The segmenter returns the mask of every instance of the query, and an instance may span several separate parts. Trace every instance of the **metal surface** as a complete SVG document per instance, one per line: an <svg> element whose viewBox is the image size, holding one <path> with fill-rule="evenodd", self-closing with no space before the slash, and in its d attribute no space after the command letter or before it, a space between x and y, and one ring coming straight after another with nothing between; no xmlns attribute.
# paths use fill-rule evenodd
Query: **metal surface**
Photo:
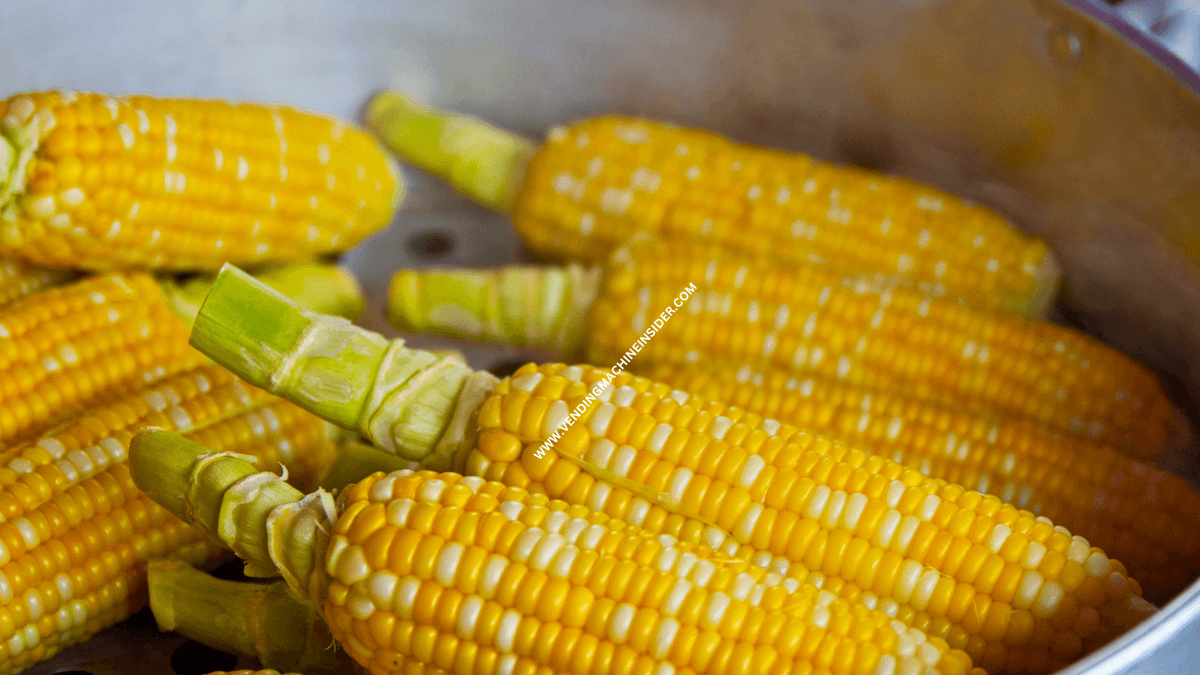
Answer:
<svg viewBox="0 0 1200 675"><path fill-rule="evenodd" d="M1068 275L1065 310L1075 321L1174 378L1185 400L1200 401L1200 156L1200 79L1177 58L1120 19L1108 6L1086 0L758 0L613 0L442 0L214 0L111 2L0 0L0 94L51 87L281 101L353 118L372 91L387 85L536 136L549 125L598 111L621 111L705 126L738 138L907 174L988 203L1052 243ZM395 224L346 256L372 295L368 326L386 331L380 310L388 278L397 267L415 265L492 265L521 258L521 247L503 220L472 207L426 176L408 170L411 200ZM1136 631L1067 671L1073 674L1195 672L1200 654L1200 586L1195 586ZM128 654L106 656L84 648L37 669L39 675L82 667L96 673L172 671L148 652L133 660L141 666L130 671ZM491 367L529 356L525 352L458 343L476 366ZM1195 456L1175 461L1181 471L1195 470ZM147 645L161 638L140 635L132 643ZM442 241L412 239L433 232Z"/></svg>
<svg viewBox="0 0 1200 675"><path fill-rule="evenodd" d="M1200 3L1195 0L1125 0L1116 5L1117 10L1128 23L1140 29L1155 39L1193 68L1200 68Z"/></svg>

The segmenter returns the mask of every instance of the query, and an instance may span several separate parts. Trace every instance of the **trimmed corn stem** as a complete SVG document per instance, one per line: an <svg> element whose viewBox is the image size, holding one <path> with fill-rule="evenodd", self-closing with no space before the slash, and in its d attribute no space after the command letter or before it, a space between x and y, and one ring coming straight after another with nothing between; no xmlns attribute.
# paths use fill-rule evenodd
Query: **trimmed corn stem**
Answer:
<svg viewBox="0 0 1200 675"><path fill-rule="evenodd" d="M415 470L421 468L421 463L403 459L394 455L384 452L373 446L359 442L351 441L343 445L339 450L336 461L321 481L320 487L329 491L341 490L375 472L388 473L404 469Z"/></svg>
<svg viewBox="0 0 1200 675"><path fill-rule="evenodd" d="M226 266L217 278L195 322L191 344L252 383L284 397L338 425L357 430L382 449L406 459L423 461L430 465L448 466L462 434L468 429L466 416L496 380L486 373L475 373L455 356L438 357L424 351L404 348L402 340L391 341L359 328L345 320L304 310L284 296L267 288L233 266Z"/></svg>
<svg viewBox="0 0 1200 675"><path fill-rule="evenodd" d="M317 263L296 263L271 266L254 272L254 277L308 309L318 312L354 319L361 315L364 305L362 289L354 275L345 268L338 265ZM190 326L213 282L215 275L205 274L179 281L169 278L161 278L160 284L168 302L179 316Z"/></svg>
<svg viewBox="0 0 1200 675"><path fill-rule="evenodd" d="M422 106L396 92L386 91L376 96L369 104L365 114L367 122L392 148L418 167L445 178L456 188L484 206L502 212L511 211L527 165L537 149L533 143L508 132L474 119L448 115L435 109Z"/></svg>
<svg viewBox="0 0 1200 675"><path fill-rule="evenodd" d="M391 280L388 299L388 318L400 331L441 333L475 339L499 341L517 345L554 347L571 353L582 352L586 335L587 315L599 289L601 269L571 265L564 267L543 267L510 266L492 270L400 270Z"/></svg>
<svg viewBox="0 0 1200 675"><path fill-rule="evenodd" d="M261 583L220 580L177 560L157 560L150 563L148 569L149 603L160 630L173 631L213 648L256 658L265 666L281 671L300 670L313 674L347 672L352 666L344 652L332 648L333 640L326 625L308 602L296 596L285 582Z"/></svg>
<svg viewBox="0 0 1200 675"><path fill-rule="evenodd" d="M317 528L327 532L335 517L332 497L320 489L307 497L276 474L257 470L245 456L229 453L215 453L206 446L166 431L147 429L130 441L130 464L133 481L150 497L177 517L210 533L247 563L244 571L248 576L271 577L283 575L295 593L311 602L320 599L311 592L314 575L319 575L319 538L312 528L300 533L298 540L290 540L285 547L271 540L280 533L272 530L281 523L290 523L288 510L313 506L319 516ZM281 550L285 554L280 558L275 557Z"/></svg>

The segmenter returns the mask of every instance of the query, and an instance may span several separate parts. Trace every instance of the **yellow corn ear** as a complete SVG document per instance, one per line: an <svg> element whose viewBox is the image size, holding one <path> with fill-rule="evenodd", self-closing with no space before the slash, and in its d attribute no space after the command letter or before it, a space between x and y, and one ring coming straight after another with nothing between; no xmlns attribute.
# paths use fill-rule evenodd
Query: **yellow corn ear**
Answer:
<svg viewBox="0 0 1200 675"><path fill-rule="evenodd" d="M640 119L612 116L590 119L550 131L545 145L530 161L512 214L520 234L533 251L552 258L597 261L640 231L679 241L705 241L752 257L773 257L786 264L824 262L849 272L896 274L955 297L1036 314L1052 299L1058 272L1046 244L1017 230L997 213L927 185L850 166L836 166L799 155L734 143L713 133Z"/></svg>
<svg viewBox="0 0 1200 675"><path fill-rule="evenodd" d="M1169 600L1200 574L1200 495L1175 475L1105 446L1060 433L1026 419L981 414L815 378L796 378L778 370L759 374L746 367L736 371L697 367L663 366L645 371L649 378L711 400L833 438L870 453L893 460L922 474L1000 497L1001 501L1050 519L1084 537L1124 563L1141 584L1147 598L1160 603Z"/></svg>
<svg viewBox="0 0 1200 675"><path fill-rule="evenodd" d="M661 383L593 367L528 364L500 383L478 409L479 438L466 460L466 472L579 505L684 542L700 542L723 553L871 607L963 650L988 673L1053 672L1113 638L1154 611L1125 567L1086 540L1043 517L906 468L894 462L719 403L703 401Z"/></svg>
<svg viewBox="0 0 1200 675"><path fill-rule="evenodd" d="M105 270L132 266L171 269L215 269L225 262L250 263L290 259L344 250L387 224L403 196L402 181L391 159L367 133L335 119L283 106L232 103L216 100L172 99L50 91L16 95L0 103L0 142L12 161L0 164L0 252L45 265Z"/></svg>
<svg viewBox="0 0 1200 675"><path fill-rule="evenodd" d="M446 473L400 471L386 476L379 472L346 490L324 562L330 578L323 610L332 632L353 658L373 673L408 673L412 668L464 673L624 673L647 675L824 672L835 674L923 672L966 675L971 660L939 639L794 580L783 583L749 561L726 561L706 547L652 534L601 514L498 483Z"/></svg>
<svg viewBox="0 0 1200 675"><path fill-rule="evenodd" d="M756 370L778 369L803 377L813 376L981 412L987 410L1021 416L1144 457L1160 452L1175 430L1178 417L1162 383L1150 369L1082 332L1052 323L963 305L896 286L889 277L846 277L817 266L786 266L729 255L710 247L643 241L629 246L610 263L589 316L587 361L598 364L629 363L633 358L641 368L656 364L751 366ZM651 323L665 311L674 312L661 330L646 338ZM692 282L698 289L679 310L673 303Z"/></svg>
<svg viewBox="0 0 1200 675"><path fill-rule="evenodd" d="M388 317L399 330L432 332L556 348L591 363L646 368L661 365L777 370L966 409L1019 416L1144 457L1189 442L1187 427L1156 375L1141 364L1081 332L1060 325L935 298L884 275L845 275L822 266L794 265L730 254L710 245L680 243L639 237L617 250L604 268L510 266L496 270L402 270L395 275L389 291Z"/></svg>
<svg viewBox="0 0 1200 675"><path fill-rule="evenodd" d="M540 147L514 134L473 118L424 106L393 90L376 94L366 109L367 124L395 151L411 163L442 177L480 204L511 214L519 235L534 253L556 261L599 262L637 233L687 243L700 241L762 259L773 258L785 264L823 264L846 272L897 275L925 291L1037 316L1055 299L1059 269L1046 244L1017 230L997 213L927 185L852 166L839 166L802 155L737 143L710 132L644 119L616 116L590 118L552 129Z"/></svg>

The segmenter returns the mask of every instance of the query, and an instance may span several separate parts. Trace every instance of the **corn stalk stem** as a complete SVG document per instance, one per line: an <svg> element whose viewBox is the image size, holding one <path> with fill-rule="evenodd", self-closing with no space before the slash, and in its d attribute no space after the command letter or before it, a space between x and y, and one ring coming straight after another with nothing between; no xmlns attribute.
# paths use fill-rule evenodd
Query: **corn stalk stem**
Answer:
<svg viewBox="0 0 1200 675"><path fill-rule="evenodd" d="M536 151L536 146L527 140L476 119L422 106L396 91L385 91L375 96L366 109L366 123L389 147L407 161L446 180L471 199L489 208L504 213L509 213L523 180L527 164Z"/></svg>
<svg viewBox="0 0 1200 675"><path fill-rule="evenodd" d="M570 355L582 353L587 315L600 287L601 270L597 267L572 266L510 266L494 269L400 270L393 278L389 290L388 313L391 324L401 331L445 334L460 337L504 342L517 345L556 348Z"/></svg>
<svg viewBox="0 0 1200 675"><path fill-rule="evenodd" d="M376 472L389 473L403 469L416 470L423 468L419 463L402 459L394 455L386 453L366 443L352 441L342 446L339 450L338 457L334 464L321 480L321 488L328 490L340 490Z"/></svg>
<svg viewBox="0 0 1200 675"><path fill-rule="evenodd" d="M346 269L336 265L306 262L302 263L269 266L254 273L256 278L310 310L355 319L361 314L364 304L361 288L354 276ZM203 274L180 281L172 277L160 277L159 282L170 306L190 326L212 285L215 275Z"/></svg>
<svg viewBox="0 0 1200 675"><path fill-rule="evenodd" d="M0 222L13 222L17 219L18 202L26 187L28 166L33 157L39 142L41 120L36 116L30 117L25 110L11 110L0 122ZM7 235L7 227L0 234Z"/></svg>
<svg viewBox="0 0 1200 675"><path fill-rule="evenodd" d="M303 671L311 675L349 672L352 668L349 656L335 648L328 627L313 610L312 605L295 595L284 582L267 583L220 580L178 561L159 560L150 562L148 571L150 606L160 630L176 632L208 646L258 659L264 667L286 672Z"/></svg>
<svg viewBox="0 0 1200 675"><path fill-rule="evenodd" d="M147 430L131 439L129 452L131 477L141 490L177 517L202 529L246 561L246 574L253 576L279 576L279 561L273 559L271 551L270 518L276 507L294 505L303 499L305 495L275 474L260 471L251 463L255 458L229 453L215 453L205 446L173 433L160 430ZM314 548L304 551L298 547L288 552L311 561L317 556ZM302 565L311 573L312 564L306 562Z"/></svg>
<svg viewBox="0 0 1200 675"><path fill-rule="evenodd" d="M391 341L340 318L311 312L228 264L219 274L194 323L191 341L199 350L253 384L289 400L331 422L358 431L380 449L431 468L448 466L467 438L467 418L497 380L488 373L475 373L456 357L405 348L403 340Z"/></svg>

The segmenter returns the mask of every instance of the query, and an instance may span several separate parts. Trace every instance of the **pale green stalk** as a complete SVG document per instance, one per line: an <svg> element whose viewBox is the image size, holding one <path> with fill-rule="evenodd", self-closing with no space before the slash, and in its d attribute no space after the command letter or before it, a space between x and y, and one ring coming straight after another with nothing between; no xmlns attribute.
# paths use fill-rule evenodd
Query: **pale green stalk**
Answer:
<svg viewBox="0 0 1200 675"><path fill-rule="evenodd" d="M291 401L329 421L349 429L356 429L379 448L430 468L445 469L468 441L469 417L498 380L487 373L475 373L458 358L405 348L403 340L389 340L340 318L311 312L228 264L220 272L195 321L190 342L201 351L251 383Z"/></svg>
<svg viewBox="0 0 1200 675"><path fill-rule="evenodd" d="M329 533L337 514L331 495L321 489L306 496L275 474L256 470L252 457L230 453L215 453L204 446L167 431L149 430L136 435L130 442L129 458L131 477L141 491L179 518L209 533L245 561L245 574L264 577L281 576L299 597L310 599L318 609L324 597L325 584L322 566L316 562L322 560Z"/></svg>
<svg viewBox="0 0 1200 675"><path fill-rule="evenodd" d="M217 579L180 561L156 560L149 563L148 574L150 606L160 630L173 631L210 647L255 658L265 667L285 672L304 672L308 675L345 673L352 671L352 662L344 652L336 649L327 625L313 609L313 605L298 596L282 581L270 583L229 581Z"/></svg>
<svg viewBox="0 0 1200 675"><path fill-rule="evenodd" d="M0 189L2 189L8 184L14 161L18 155L12 145L4 136L0 135Z"/></svg>
<svg viewBox="0 0 1200 675"><path fill-rule="evenodd" d="M27 169L37 149L43 130L48 131L53 124L53 117L47 110L35 115L33 102L25 97L12 102L7 114L0 120L0 241L7 243L20 243L11 239L20 237L15 228L19 199L23 194L28 180Z"/></svg>
<svg viewBox="0 0 1200 675"><path fill-rule="evenodd" d="M351 319L357 318L362 312L364 301L360 285L349 271L337 265L312 262L296 263L270 266L255 272L255 277L310 310L341 316ZM178 315L190 325L212 285L215 275L201 274L180 281L168 276L159 277L159 281L168 302Z"/></svg>
<svg viewBox="0 0 1200 675"><path fill-rule="evenodd" d="M502 342L518 345L556 348L573 355L582 352L587 315L600 287L601 268L572 265L563 266L510 266L494 269L401 270L394 275L389 288L388 313L391 324L401 331L431 333Z"/></svg>
<svg viewBox="0 0 1200 675"><path fill-rule="evenodd" d="M321 480L321 488L328 490L340 490L376 472L388 473L405 469L416 470L422 468L420 463L410 461L382 451L375 447L361 442L351 441L340 448L337 459L334 464Z"/></svg>
<svg viewBox="0 0 1200 675"><path fill-rule="evenodd" d="M1006 298L1005 303L1005 309L1013 312L1036 318L1044 318L1048 316L1058 295L1062 282L1062 271L1055 257L1052 252L1047 252L1036 272L1034 289L1029 295L1022 297Z"/></svg>
<svg viewBox="0 0 1200 675"><path fill-rule="evenodd" d="M420 105L397 91L384 91L373 98L366 111L366 124L394 151L407 161L443 178L474 201L503 213L510 213L530 159L536 151L536 146L530 141L476 119Z"/></svg>

